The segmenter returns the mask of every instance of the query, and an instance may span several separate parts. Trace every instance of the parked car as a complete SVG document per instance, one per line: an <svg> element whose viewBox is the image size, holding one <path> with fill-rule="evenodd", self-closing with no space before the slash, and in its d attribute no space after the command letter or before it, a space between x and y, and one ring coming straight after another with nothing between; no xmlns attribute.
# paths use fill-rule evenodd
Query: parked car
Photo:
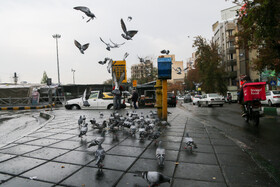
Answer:
<svg viewBox="0 0 280 187"><path fill-rule="evenodd" d="M184 100L184 96L179 95L175 97L177 98L175 99L180 100Z"/></svg>
<svg viewBox="0 0 280 187"><path fill-rule="evenodd" d="M209 93L211 94L206 94L202 95L202 97L197 103L199 107L203 105L206 106L218 105L222 107L225 102L224 97L216 93Z"/></svg>
<svg viewBox="0 0 280 187"><path fill-rule="evenodd" d="M177 102L177 98L176 97L173 93L169 92L167 94L167 102L168 106L176 107Z"/></svg>
<svg viewBox="0 0 280 187"><path fill-rule="evenodd" d="M184 99L184 103L187 103L192 101L191 95L190 94L186 94L188 95L185 95Z"/></svg>
<svg viewBox="0 0 280 187"><path fill-rule="evenodd" d="M200 95L196 95L192 97L192 104L194 105L198 104L196 103L203 97Z"/></svg>
<svg viewBox="0 0 280 187"><path fill-rule="evenodd" d="M274 90L270 91L267 91L266 94L266 100L262 101L261 100L261 104L268 104L269 106L278 105L280 104L280 90Z"/></svg>
<svg viewBox="0 0 280 187"><path fill-rule="evenodd" d="M104 94L99 91L91 91L90 95L87 101L87 105L84 104L84 102L83 97L73 99L66 101L65 108L68 109L112 109L113 107L113 99L103 99L103 97L107 97L106 94ZM125 104L121 106L124 108L130 105L126 104Z"/></svg>

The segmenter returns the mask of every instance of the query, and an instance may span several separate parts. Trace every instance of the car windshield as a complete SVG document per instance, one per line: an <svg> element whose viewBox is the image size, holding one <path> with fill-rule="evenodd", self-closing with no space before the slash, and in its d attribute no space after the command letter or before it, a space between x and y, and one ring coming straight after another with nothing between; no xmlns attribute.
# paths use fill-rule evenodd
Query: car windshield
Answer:
<svg viewBox="0 0 280 187"><path fill-rule="evenodd" d="M94 92L96 93L91 93L90 97L88 98L90 99L99 97L98 96L98 92Z"/></svg>
<svg viewBox="0 0 280 187"><path fill-rule="evenodd" d="M217 94L209 94L209 97L221 97Z"/></svg>
<svg viewBox="0 0 280 187"><path fill-rule="evenodd" d="M202 98L202 96L198 95L196 95L195 98Z"/></svg>
<svg viewBox="0 0 280 187"><path fill-rule="evenodd" d="M274 95L275 94L280 94L280 91L272 91Z"/></svg>

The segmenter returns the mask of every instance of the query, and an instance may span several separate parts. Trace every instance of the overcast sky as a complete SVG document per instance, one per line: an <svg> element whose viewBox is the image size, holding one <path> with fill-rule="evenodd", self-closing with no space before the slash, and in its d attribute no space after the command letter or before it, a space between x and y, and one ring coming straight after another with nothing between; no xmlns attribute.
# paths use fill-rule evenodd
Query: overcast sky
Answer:
<svg viewBox="0 0 280 187"><path fill-rule="evenodd" d="M212 36L212 24L221 19L220 11L235 5L230 1L220 0L78 0L0 0L0 21L1 25L0 60L0 83L7 82L12 82L13 73L17 71L19 82L24 81L31 83L40 83L44 70L54 83L58 83L57 72L56 49L55 39L51 36L56 33L61 35L59 41L59 54L60 76L61 83L66 84L73 83L71 68L75 69L75 82L79 84L89 84L100 83L111 78L105 66L97 63L107 57L117 60L121 60L124 54L128 51L127 65L128 77L130 77L130 69L131 65L139 63L137 56L144 57L148 56L154 58L154 65L156 66L156 59L162 49L169 49L175 56L177 61L186 61L194 50L192 46L194 36L200 35L209 40ZM122 31L120 23L122 17L125 22L128 30L139 30L131 42L121 37ZM98 18L86 23L86 18L82 20L82 16L86 17L83 12L72 9L76 6L87 6ZM99 41L99 37L108 42L110 37L116 43L126 42L122 47L107 51L105 45ZM82 55L74 44L74 38L82 44L90 43L89 48ZM130 22L126 21L128 16L133 18Z"/></svg>

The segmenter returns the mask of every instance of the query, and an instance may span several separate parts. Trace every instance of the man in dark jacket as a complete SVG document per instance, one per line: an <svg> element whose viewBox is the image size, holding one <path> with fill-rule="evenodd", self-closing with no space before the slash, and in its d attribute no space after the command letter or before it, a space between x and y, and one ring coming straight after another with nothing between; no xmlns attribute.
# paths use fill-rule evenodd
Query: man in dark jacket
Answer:
<svg viewBox="0 0 280 187"><path fill-rule="evenodd" d="M251 80L249 76L245 76L243 79L243 84L242 84L240 93L238 99L239 104L243 105L242 106L242 108L243 112L242 117L246 115L245 108L247 103L245 102L244 101L244 94L243 89L245 84L251 82Z"/></svg>
<svg viewBox="0 0 280 187"><path fill-rule="evenodd" d="M136 90L133 91L132 99L134 107L136 110L138 108L136 104L136 103L138 100L138 94Z"/></svg>

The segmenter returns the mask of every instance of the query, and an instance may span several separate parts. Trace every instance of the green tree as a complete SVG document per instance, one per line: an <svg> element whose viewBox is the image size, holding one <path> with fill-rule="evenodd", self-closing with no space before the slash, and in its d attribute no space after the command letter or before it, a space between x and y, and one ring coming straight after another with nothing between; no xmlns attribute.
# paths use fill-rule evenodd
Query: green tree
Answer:
<svg viewBox="0 0 280 187"><path fill-rule="evenodd" d="M202 90L206 92L206 93L217 92L223 94L225 94L227 89L224 77L225 77L225 70L223 66L221 66L221 59L218 53L218 46L214 43L212 42L211 41L209 45L206 40L200 36L196 37L193 45L196 49L196 66L198 69L199 80L202 82L202 87L201 85Z"/></svg>
<svg viewBox="0 0 280 187"><path fill-rule="evenodd" d="M43 74L43 76L41 80L41 84L47 84L47 81L48 77L46 71L44 71Z"/></svg>
<svg viewBox="0 0 280 187"><path fill-rule="evenodd" d="M260 72L267 68L271 70L275 70L277 74L280 73L280 0L241 0L239 1L235 0L232 1L237 4L244 5L244 7L238 12L239 16L238 22L239 28L237 35L239 39L238 42L239 47L243 47L245 49L256 49L258 53L257 58L253 60L253 65L255 69Z"/></svg>

